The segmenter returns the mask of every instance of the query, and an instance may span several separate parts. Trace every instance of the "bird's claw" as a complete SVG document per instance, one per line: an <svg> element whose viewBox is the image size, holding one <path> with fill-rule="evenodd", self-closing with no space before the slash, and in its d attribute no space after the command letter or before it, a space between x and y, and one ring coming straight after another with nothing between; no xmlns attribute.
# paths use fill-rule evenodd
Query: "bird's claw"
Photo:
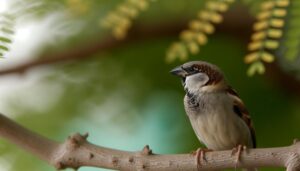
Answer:
<svg viewBox="0 0 300 171"><path fill-rule="evenodd" d="M201 165L202 160L203 161L207 161L205 155L206 151L207 152L213 151L210 149L199 148L191 154L195 155L197 164L197 166L198 170Z"/></svg>
<svg viewBox="0 0 300 171"><path fill-rule="evenodd" d="M242 151L246 150L248 148L246 146L242 145L238 145L238 146L232 149L232 153L231 156L236 155L237 159L236 157L236 165L240 160Z"/></svg>

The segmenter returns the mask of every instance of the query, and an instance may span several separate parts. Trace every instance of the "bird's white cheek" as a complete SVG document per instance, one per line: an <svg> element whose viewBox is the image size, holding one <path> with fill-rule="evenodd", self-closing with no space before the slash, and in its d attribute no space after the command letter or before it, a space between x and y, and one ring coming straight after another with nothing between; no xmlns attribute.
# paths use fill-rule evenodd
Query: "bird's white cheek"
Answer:
<svg viewBox="0 0 300 171"><path fill-rule="evenodd" d="M185 85L185 89L186 89L191 93L197 93L202 86L206 84L209 80L208 76L206 74L200 73L199 73L186 77Z"/></svg>

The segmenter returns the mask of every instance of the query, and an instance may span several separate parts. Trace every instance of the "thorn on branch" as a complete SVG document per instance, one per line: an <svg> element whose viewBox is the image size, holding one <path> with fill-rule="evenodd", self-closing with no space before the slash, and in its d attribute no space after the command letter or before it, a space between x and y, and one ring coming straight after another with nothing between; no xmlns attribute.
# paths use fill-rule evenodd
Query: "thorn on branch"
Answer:
<svg viewBox="0 0 300 171"><path fill-rule="evenodd" d="M112 156L112 163L115 167L116 165L117 167L119 160L118 158L114 156L113 158Z"/></svg>
<svg viewBox="0 0 300 171"><path fill-rule="evenodd" d="M86 142L88 135L88 133L86 133L83 135L78 134L80 133L76 133L74 134L70 136L69 136L67 141L69 142L70 146L71 147L75 149L76 148L81 147L79 146Z"/></svg>
<svg viewBox="0 0 300 171"><path fill-rule="evenodd" d="M142 169L146 169L146 165L144 163L142 166Z"/></svg>
<svg viewBox="0 0 300 171"><path fill-rule="evenodd" d="M55 167L57 170L61 170L66 169L66 168L62 162L57 162L55 166Z"/></svg>
<svg viewBox="0 0 300 171"><path fill-rule="evenodd" d="M134 159L131 155L131 158L130 156L128 160L129 162L130 163L134 163Z"/></svg>
<svg viewBox="0 0 300 171"><path fill-rule="evenodd" d="M89 159L93 159L94 158L94 154L92 153L89 154Z"/></svg>
<svg viewBox="0 0 300 171"><path fill-rule="evenodd" d="M146 145L143 149L141 153L143 155L152 155L153 154L151 149L150 149L149 145Z"/></svg>
<svg viewBox="0 0 300 171"><path fill-rule="evenodd" d="M294 139L293 142L294 145L298 143L299 141L299 139Z"/></svg>

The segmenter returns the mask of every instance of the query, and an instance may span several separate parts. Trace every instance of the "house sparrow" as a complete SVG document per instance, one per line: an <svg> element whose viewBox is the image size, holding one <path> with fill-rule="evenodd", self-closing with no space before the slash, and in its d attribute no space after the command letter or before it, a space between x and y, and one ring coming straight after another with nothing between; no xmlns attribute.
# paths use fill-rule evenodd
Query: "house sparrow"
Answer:
<svg viewBox="0 0 300 171"><path fill-rule="evenodd" d="M255 132L251 121L250 116L238 94L229 86L224 78L224 76L218 67L212 64L202 61L191 61L193 62L188 62L172 70L171 73L177 76L181 77L183 86L186 93L184 100L185 111L189 118L192 126L198 138L208 149L215 150L228 150L237 147L238 158L236 162L238 162L243 147L255 148L256 146ZM197 150L197 162L200 163L199 152L204 156L203 150Z"/></svg>

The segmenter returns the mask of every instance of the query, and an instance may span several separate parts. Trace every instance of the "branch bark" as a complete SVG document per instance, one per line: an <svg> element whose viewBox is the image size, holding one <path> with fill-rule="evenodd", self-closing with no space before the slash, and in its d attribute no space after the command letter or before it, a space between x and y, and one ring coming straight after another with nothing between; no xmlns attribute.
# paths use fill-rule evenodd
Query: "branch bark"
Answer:
<svg viewBox="0 0 300 171"><path fill-rule="evenodd" d="M145 146L143 150L135 152L130 152L112 149L99 146L89 143L87 140L88 135L75 134L67 138L65 142L60 143L46 138L31 131L23 127L1 114L0 115L0 137L6 139L33 154L58 169L71 168L77 169L82 166L92 166L102 168L114 169L118 170L155 171L161 170L166 171L199 170L217 170L231 168L285 167L287 168L287 171L295 171L300 169L300 143L296 142L291 146L275 148L271 148L249 149L243 152L241 158L240 162L236 163L236 156L234 156L230 150L226 151L221 151L207 152L205 158L206 160L201 162L201 166L197 166L196 158L190 154L179 154L167 155L155 154L150 150L149 146Z"/></svg>

